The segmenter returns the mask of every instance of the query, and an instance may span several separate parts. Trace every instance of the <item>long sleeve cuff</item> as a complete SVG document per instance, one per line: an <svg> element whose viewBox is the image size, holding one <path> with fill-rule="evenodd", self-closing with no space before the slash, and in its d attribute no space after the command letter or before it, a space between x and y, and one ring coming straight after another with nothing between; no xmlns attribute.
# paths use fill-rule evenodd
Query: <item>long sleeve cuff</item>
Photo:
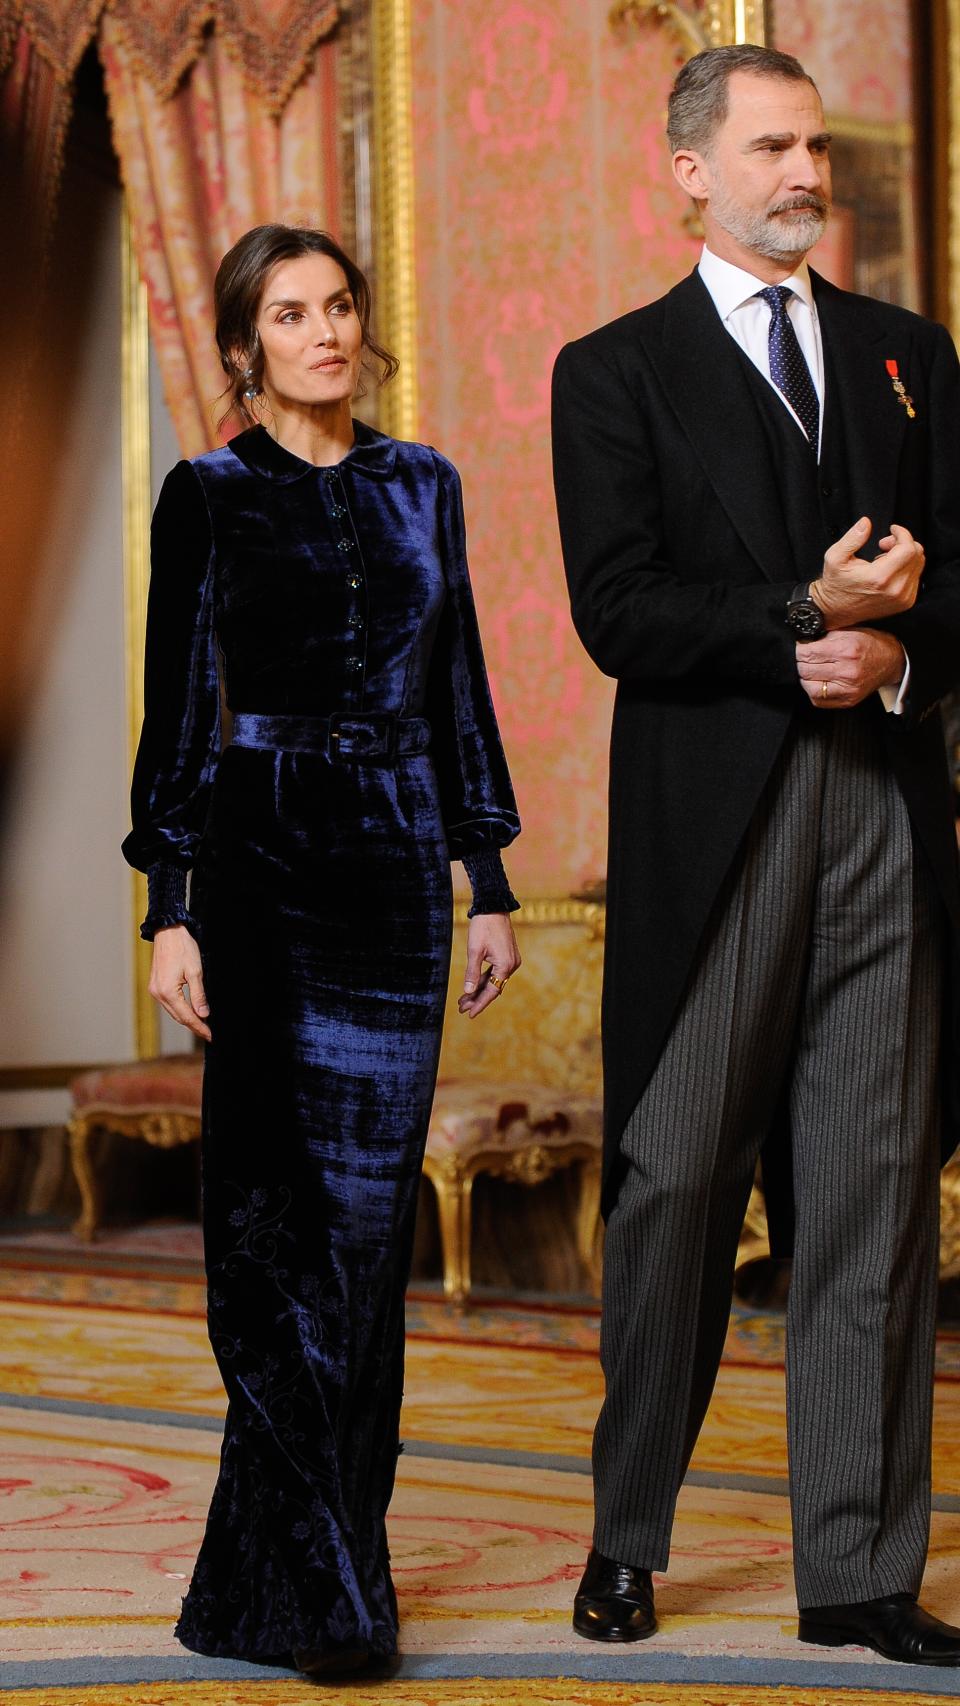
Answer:
<svg viewBox="0 0 960 1706"><path fill-rule="evenodd" d="M898 689L891 686L881 686L878 691L885 709L889 714L902 715L906 698L909 688L911 670L909 656L904 650L905 664L904 673Z"/></svg>
<svg viewBox="0 0 960 1706"><path fill-rule="evenodd" d="M182 924L195 933L195 922L187 908L187 872L179 866L161 862L150 866L147 872L148 894L148 911L140 929L142 938L151 942L159 929L173 925Z"/></svg>
<svg viewBox="0 0 960 1706"><path fill-rule="evenodd" d="M482 914L507 913L519 910L520 904L513 895L505 872L499 850L487 849L482 851L462 855L462 863L472 889L472 904L468 911L469 918Z"/></svg>

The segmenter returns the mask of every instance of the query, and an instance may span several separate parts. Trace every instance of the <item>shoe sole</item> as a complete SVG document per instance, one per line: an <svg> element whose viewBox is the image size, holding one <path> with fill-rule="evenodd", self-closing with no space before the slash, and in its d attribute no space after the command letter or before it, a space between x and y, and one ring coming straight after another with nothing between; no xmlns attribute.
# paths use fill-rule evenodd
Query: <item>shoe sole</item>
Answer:
<svg viewBox="0 0 960 1706"><path fill-rule="evenodd" d="M862 1632L833 1625L825 1625L800 1618L798 1625L798 1639L803 1642L834 1648L849 1645L857 1645L874 1651L890 1661L946 1668L960 1668L960 1660L952 1658L922 1657L908 1658L888 1650Z"/></svg>
<svg viewBox="0 0 960 1706"><path fill-rule="evenodd" d="M571 1625L575 1633L582 1638L609 1644L632 1644L650 1638L658 1632L656 1623L651 1629L636 1633L625 1632L614 1630L602 1632L580 1628L575 1622Z"/></svg>
<svg viewBox="0 0 960 1706"><path fill-rule="evenodd" d="M303 1675L332 1680L356 1674L370 1667L374 1661L374 1655L359 1651L340 1654L322 1655L312 1664L297 1664L296 1668Z"/></svg>

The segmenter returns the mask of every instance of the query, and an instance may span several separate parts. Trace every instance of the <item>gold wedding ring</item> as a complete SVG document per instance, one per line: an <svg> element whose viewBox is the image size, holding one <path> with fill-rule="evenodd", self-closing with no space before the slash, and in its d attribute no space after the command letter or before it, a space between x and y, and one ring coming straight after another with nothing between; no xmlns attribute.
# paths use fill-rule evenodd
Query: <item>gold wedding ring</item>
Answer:
<svg viewBox="0 0 960 1706"><path fill-rule="evenodd" d="M499 979L491 969L488 975L490 983L501 993L505 986L507 979Z"/></svg>
<svg viewBox="0 0 960 1706"><path fill-rule="evenodd" d="M825 680L821 680L821 686L820 697L822 701L826 700L828 696L829 683Z"/></svg>

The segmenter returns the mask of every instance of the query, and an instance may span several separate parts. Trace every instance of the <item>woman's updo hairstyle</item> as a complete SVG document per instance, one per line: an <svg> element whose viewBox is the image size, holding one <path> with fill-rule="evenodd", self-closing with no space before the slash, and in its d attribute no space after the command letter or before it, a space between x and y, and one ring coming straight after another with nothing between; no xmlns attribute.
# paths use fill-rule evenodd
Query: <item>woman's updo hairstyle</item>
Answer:
<svg viewBox="0 0 960 1706"><path fill-rule="evenodd" d="M251 407L252 396L263 390L264 356L257 328L257 317L267 279L276 263L313 254L327 255L342 268L362 328L363 367L381 385L392 379L400 366L396 358L373 338L370 331L371 291L364 273L327 232L278 224L264 224L247 231L226 253L219 266L214 284L215 333L222 366L228 380L229 407L219 423L220 427L235 414L248 425L256 425L259 417ZM357 394L365 394L362 384Z"/></svg>

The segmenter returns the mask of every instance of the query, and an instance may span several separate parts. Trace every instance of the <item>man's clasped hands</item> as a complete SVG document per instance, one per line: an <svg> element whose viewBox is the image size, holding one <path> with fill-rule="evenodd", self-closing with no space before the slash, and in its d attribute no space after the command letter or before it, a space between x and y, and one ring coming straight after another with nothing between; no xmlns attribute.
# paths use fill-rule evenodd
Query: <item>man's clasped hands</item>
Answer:
<svg viewBox="0 0 960 1706"><path fill-rule="evenodd" d="M890 533L879 541L879 553L871 562L858 555L870 538L871 521L863 516L826 552L822 574L810 587L810 596L823 611L829 632L818 640L798 643L795 651L801 685L817 709L852 708L883 687L899 688L908 662L903 647L893 635L871 625L876 621L907 612L915 603L925 562L924 548L904 526L892 525Z"/></svg>

